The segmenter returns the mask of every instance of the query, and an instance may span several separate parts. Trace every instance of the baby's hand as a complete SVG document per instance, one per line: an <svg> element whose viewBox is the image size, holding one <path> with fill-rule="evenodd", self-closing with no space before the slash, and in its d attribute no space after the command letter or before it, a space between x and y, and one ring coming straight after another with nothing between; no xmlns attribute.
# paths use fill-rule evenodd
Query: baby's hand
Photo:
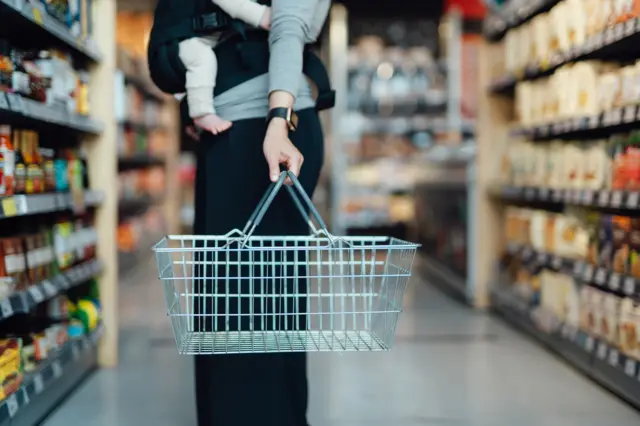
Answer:
<svg viewBox="0 0 640 426"><path fill-rule="evenodd" d="M262 17L259 24L259 27L263 29L268 30L270 29L271 17L271 9L270 7L266 7Z"/></svg>

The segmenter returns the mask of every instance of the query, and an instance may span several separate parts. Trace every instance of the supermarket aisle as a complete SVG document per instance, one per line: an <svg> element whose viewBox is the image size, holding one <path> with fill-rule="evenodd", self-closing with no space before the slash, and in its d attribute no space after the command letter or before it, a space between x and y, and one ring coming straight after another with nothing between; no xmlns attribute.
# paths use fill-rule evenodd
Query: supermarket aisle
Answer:
<svg viewBox="0 0 640 426"><path fill-rule="evenodd" d="M406 311L399 327L396 348L389 354L314 355L310 358L311 385L311 426L558 426L637 425L640 421L639 414L494 318L462 307L415 279L406 298ZM47 422L45 426L63 426L79 423L94 426L195 426L190 359L176 356L167 320L164 315L162 295L154 276L153 264L121 285L122 349L121 366L116 370L104 370L97 373Z"/></svg>

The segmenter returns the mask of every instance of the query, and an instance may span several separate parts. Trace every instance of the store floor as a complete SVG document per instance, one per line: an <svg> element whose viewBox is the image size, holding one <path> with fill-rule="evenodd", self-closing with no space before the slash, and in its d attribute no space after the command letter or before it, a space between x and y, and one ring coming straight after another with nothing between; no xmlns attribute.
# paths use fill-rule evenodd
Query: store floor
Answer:
<svg viewBox="0 0 640 426"><path fill-rule="evenodd" d="M316 354L310 357L311 406L309 423L313 426L599 426L606 424L629 426L640 424L640 414L495 318L460 306L418 279L414 279L407 294L404 313L398 327L396 345L392 352L372 354ZM93 426L195 426L191 359L177 356L167 319L163 312L163 296L151 262L121 284L121 360L118 369L98 371L46 422L44 426L66 426L70 424Z"/></svg>

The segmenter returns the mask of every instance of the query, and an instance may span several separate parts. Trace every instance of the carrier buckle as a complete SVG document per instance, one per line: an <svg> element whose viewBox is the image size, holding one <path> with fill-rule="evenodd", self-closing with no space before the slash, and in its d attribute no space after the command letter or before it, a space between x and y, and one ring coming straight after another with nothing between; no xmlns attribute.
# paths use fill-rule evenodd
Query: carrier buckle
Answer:
<svg viewBox="0 0 640 426"><path fill-rule="evenodd" d="M210 33L219 31L226 28L230 20L224 15L220 13L211 13L209 14L198 15L193 18L193 28L194 32L203 33Z"/></svg>

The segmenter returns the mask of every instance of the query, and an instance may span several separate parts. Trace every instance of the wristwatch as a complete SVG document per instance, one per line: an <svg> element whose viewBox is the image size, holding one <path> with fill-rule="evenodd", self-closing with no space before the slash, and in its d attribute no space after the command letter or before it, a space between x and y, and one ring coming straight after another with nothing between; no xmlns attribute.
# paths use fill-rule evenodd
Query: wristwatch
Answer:
<svg viewBox="0 0 640 426"><path fill-rule="evenodd" d="M293 132L297 129L298 125L298 116L292 108L282 107L277 107L269 110L266 120L267 126L273 118L284 118L290 131Z"/></svg>

